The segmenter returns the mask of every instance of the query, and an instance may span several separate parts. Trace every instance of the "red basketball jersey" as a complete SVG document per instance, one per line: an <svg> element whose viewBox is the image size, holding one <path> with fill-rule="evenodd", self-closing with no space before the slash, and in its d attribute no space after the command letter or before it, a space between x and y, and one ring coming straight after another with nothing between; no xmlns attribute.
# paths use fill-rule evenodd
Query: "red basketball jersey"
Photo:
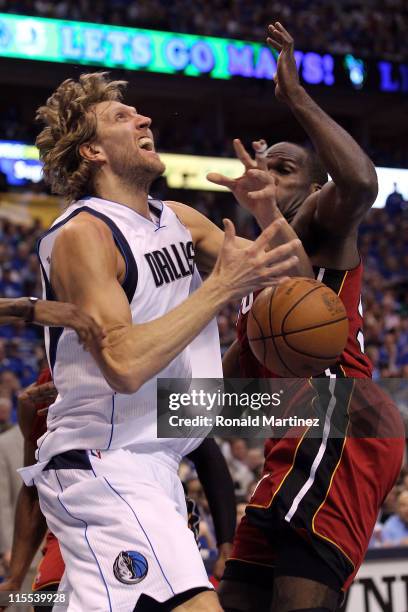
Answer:
<svg viewBox="0 0 408 612"><path fill-rule="evenodd" d="M371 378L372 372L372 364L364 353L363 320L361 292L363 269L362 262L351 270L343 271L314 267L315 278L333 290L341 299L346 309L349 322L349 333L345 349L335 365L321 373L321 375L341 377L366 378ZM277 377L258 361L250 349L247 334L247 317L254 300L259 292L245 297L242 301L237 322L237 334L240 347L240 364L241 376L248 378L273 378Z"/></svg>
<svg viewBox="0 0 408 612"><path fill-rule="evenodd" d="M45 408L50 404L45 403L37 405L37 412L34 417L32 422L31 431L29 436L29 440L35 444L40 437L46 432L47 428L47 418L46 414L38 414L38 410ZM39 375L36 381L36 385L41 385L52 381L52 377L49 368L45 368Z"/></svg>

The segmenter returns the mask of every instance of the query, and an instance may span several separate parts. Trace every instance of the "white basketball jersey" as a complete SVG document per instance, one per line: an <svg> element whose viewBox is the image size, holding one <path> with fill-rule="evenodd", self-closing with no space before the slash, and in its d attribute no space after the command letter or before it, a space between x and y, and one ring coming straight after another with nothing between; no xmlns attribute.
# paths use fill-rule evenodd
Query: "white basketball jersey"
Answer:
<svg viewBox="0 0 408 612"><path fill-rule="evenodd" d="M38 441L37 460L42 463L58 453L74 449L127 449L140 452L161 453L172 456L177 461L200 444L201 438L159 439L156 432L156 377L148 381L135 393L127 395L114 392L104 378L91 355L80 346L75 331L65 328L46 328L45 333L47 355L58 392L58 398L48 411L47 431ZM50 280L51 256L54 242L61 227L82 211L92 214L107 224L126 263L126 276L122 285L128 299L133 323L140 324L161 317L187 299L192 289L192 280L194 275L194 289L201 281L194 264L194 252L191 234L170 208L160 201L149 198L150 220L121 204L92 197L72 203L39 242L39 255L43 279L44 298L55 299ZM195 342L194 377L222 377L218 332L213 321ZM192 363L190 347L186 347L157 377L188 378L192 376Z"/></svg>

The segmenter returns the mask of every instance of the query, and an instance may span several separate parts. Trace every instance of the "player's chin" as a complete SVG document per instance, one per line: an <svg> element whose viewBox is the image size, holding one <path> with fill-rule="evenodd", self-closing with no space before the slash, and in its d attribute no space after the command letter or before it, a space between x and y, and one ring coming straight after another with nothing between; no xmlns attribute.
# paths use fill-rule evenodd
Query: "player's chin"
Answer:
<svg viewBox="0 0 408 612"><path fill-rule="evenodd" d="M157 178L163 174L165 172L166 168L165 164L162 161L157 153L153 153L148 161L148 163L152 171L155 175L155 178Z"/></svg>

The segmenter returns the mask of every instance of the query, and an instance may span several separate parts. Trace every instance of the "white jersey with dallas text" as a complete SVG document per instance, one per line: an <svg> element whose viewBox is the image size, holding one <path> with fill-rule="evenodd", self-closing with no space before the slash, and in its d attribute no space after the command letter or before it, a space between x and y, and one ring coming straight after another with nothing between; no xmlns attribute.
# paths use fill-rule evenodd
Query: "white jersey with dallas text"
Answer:
<svg viewBox="0 0 408 612"><path fill-rule="evenodd" d="M158 439L156 432L156 376L148 381L135 393L128 395L114 392L104 378L91 355L80 346L75 331L65 328L46 328L45 333L47 355L58 392L58 398L48 411L47 431L38 441L37 459L41 465L55 455L71 449L93 449L106 450L125 449L141 452L162 454L174 462L198 446L201 440L194 438L172 439ZM173 210L161 201L149 198L150 220L122 204L93 197L89 197L71 204L40 240L38 249L43 279L44 298L55 299L50 280L51 256L54 242L60 229L79 213L86 212L100 219L107 224L126 263L126 276L122 286L129 302L133 323L138 324L154 320L178 306L201 281L194 264L194 251L190 231L182 224ZM222 377L217 325L213 321L193 344L196 348L194 377ZM190 347L186 347L157 377L188 378L193 374ZM160 338L155 337L154 341L160 343Z"/></svg>

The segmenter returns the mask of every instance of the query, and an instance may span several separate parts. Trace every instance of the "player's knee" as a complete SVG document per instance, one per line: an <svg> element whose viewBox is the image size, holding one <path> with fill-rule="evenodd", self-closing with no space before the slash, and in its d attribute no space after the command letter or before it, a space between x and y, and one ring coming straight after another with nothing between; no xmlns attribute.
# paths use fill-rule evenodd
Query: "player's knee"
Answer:
<svg viewBox="0 0 408 612"><path fill-rule="evenodd" d="M257 585L230 580L222 580L218 588L218 594L222 607L225 612L258 612L261 610L269 610L271 602L272 596L271 592Z"/></svg>

